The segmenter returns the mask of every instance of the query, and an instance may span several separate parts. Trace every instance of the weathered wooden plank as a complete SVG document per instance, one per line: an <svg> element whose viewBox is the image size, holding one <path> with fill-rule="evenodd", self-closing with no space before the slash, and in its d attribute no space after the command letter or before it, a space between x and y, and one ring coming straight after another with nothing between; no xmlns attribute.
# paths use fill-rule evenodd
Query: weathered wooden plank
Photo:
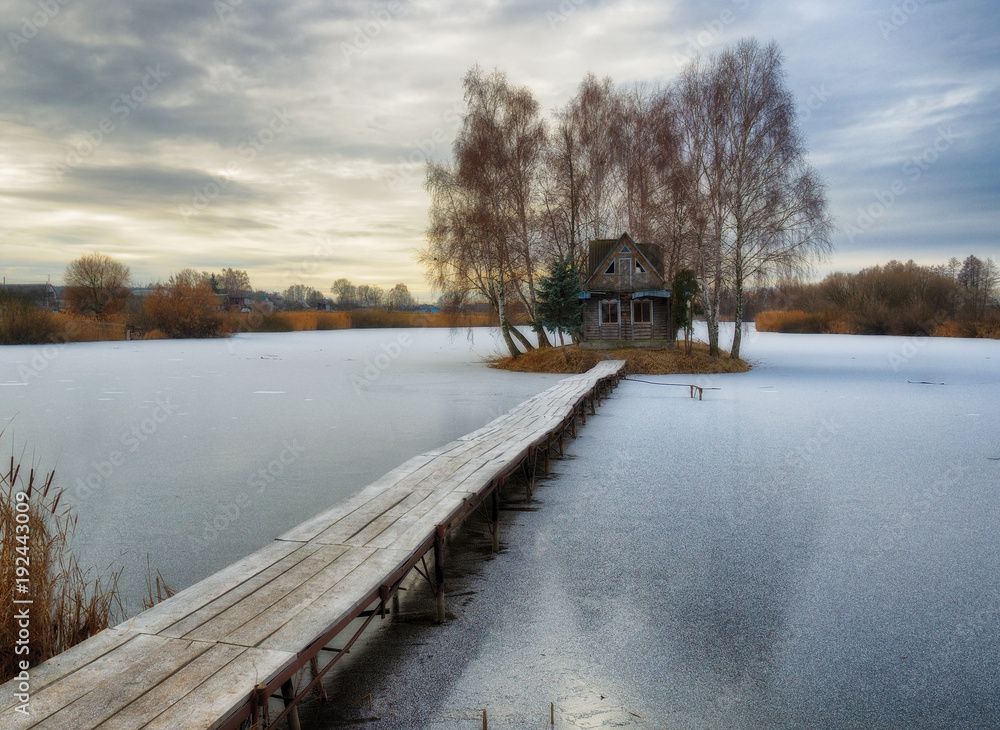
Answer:
<svg viewBox="0 0 1000 730"><path fill-rule="evenodd" d="M515 433L531 429L538 418L537 413L535 409L526 409L519 412L513 417L500 424L489 433L484 435L480 440L485 440L502 441L509 433Z"/></svg>
<svg viewBox="0 0 1000 730"><path fill-rule="evenodd" d="M426 513L414 521L391 542L385 546L388 550L405 551L412 546L418 545L434 534L437 525L448 523L454 514L463 510L465 504L470 497L462 493L462 499L456 499L460 494L454 494L454 499L442 500Z"/></svg>
<svg viewBox="0 0 1000 730"><path fill-rule="evenodd" d="M478 441L464 442L462 449L456 449L448 454L439 457L426 466L430 471L424 474L415 474L405 481L407 485L415 488L428 486L434 489L440 481L456 471L469 461L475 458L484 451L490 449L489 445Z"/></svg>
<svg viewBox="0 0 1000 730"><path fill-rule="evenodd" d="M406 534L432 510L437 510L438 514L450 514L459 509L468 497L467 493L447 492L433 492L424 500L405 515L401 516L393 525L366 543L366 547L380 549L394 549L405 550L405 543L399 539ZM419 545L420 541L416 540L412 543L413 548ZM425 539L433 531L433 527L425 535Z"/></svg>
<svg viewBox="0 0 1000 730"><path fill-rule="evenodd" d="M396 486L385 491L376 498L350 512L345 514L321 532L317 533L311 540L318 540L326 544L344 543L352 536L385 513L394 509L400 504L412 498L413 488Z"/></svg>
<svg viewBox="0 0 1000 730"><path fill-rule="evenodd" d="M376 551L364 548L350 548L324 569L293 588L286 588L283 596L253 617L240 623L233 631L224 637L225 642L248 646L258 646L283 627L296 621L296 616L308 610L311 605L330 591L344 591L346 577L366 561ZM340 620L341 616L336 614L327 614L327 628ZM368 575L369 583L362 590L370 590L380 576ZM300 644L299 649L305 648L306 644Z"/></svg>
<svg viewBox="0 0 1000 730"><path fill-rule="evenodd" d="M424 489L413 492L422 496L421 500L413 504L405 515L401 515L385 530L391 533L399 528L395 527L400 520L406 521L414 515L422 515L439 502L445 496L438 492ZM315 538L310 542L326 544L326 540L338 540L338 535L322 535ZM382 540L380 535L373 537L362 546L366 547L381 547ZM328 544L342 544L337 542L332 542ZM356 547L362 547L359 541Z"/></svg>
<svg viewBox="0 0 1000 730"><path fill-rule="evenodd" d="M295 543L288 544L296 549L282 559L255 572L249 572L242 577L242 581L233 585L223 592L206 591L201 598L200 605L196 609L193 601L190 607L192 610L184 615L174 616L175 621L159 629L157 633L174 638L180 638L257 590L278 576L285 574L308 559L320 549L318 545Z"/></svg>
<svg viewBox="0 0 1000 730"><path fill-rule="evenodd" d="M362 609L365 605L363 595L381 585L411 554L405 551L377 550L335 586L293 617L283 626L260 644L261 648L281 651L300 652L325 634L336 622L337 618L346 616Z"/></svg>
<svg viewBox="0 0 1000 730"><path fill-rule="evenodd" d="M352 533L342 542L355 546L364 546L371 540L393 525L398 519L422 503L431 494L430 490L420 489L409 492L408 497Z"/></svg>
<svg viewBox="0 0 1000 730"><path fill-rule="evenodd" d="M467 435L460 437L460 440L465 441L481 440L495 437L513 424L515 424L530 414L528 409L522 404L512 409L502 416L492 421L481 428Z"/></svg>
<svg viewBox="0 0 1000 730"><path fill-rule="evenodd" d="M58 722L53 717L69 705L94 691L105 682L132 671L149 657L170 644L173 640L163 637L138 634L99 657L37 691L32 691L29 717L8 710L2 714L3 728L31 728L37 725L44 727L70 727L74 729L95 726L84 722L74 725L67 725L63 722L69 717L65 715ZM104 704L104 699L95 699L101 695L94 695L96 705Z"/></svg>
<svg viewBox="0 0 1000 730"><path fill-rule="evenodd" d="M222 644L211 644L206 650L159 682L150 682L149 688L123 707L109 716L100 725L101 730L132 730L143 727L184 698L245 652L246 648ZM128 681L142 690L141 677L130 677ZM163 658L159 657L156 663L162 663ZM72 710L71 705L66 711Z"/></svg>
<svg viewBox="0 0 1000 730"><path fill-rule="evenodd" d="M343 555L348 548L335 545L309 545L314 551L308 557L287 570L267 575L268 579L255 584L252 590L240 591L239 601L227 601L218 607L214 604L163 632L162 634L206 641L226 641L238 643L227 638L236 630L267 610L291 590L309 580ZM253 646L257 642L250 642L242 645Z"/></svg>
<svg viewBox="0 0 1000 730"><path fill-rule="evenodd" d="M172 624L247 580L248 576L256 574L265 568L280 561L290 554L301 548L299 544L274 542L216 573L181 591L170 598L124 622L115 628L121 629L154 633Z"/></svg>
<svg viewBox="0 0 1000 730"><path fill-rule="evenodd" d="M463 440L460 438L442 445L424 453L434 456L438 456L447 454L457 449L464 448L465 444Z"/></svg>
<svg viewBox="0 0 1000 730"><path fill-rule="evenodd" d="M241 648L242 652L232 661L144 726L146 730L177 730L183 728L214 730L238 709L247 703L252 689L259 683L267 684L297 658L293 653Z"/></svg>
<svg viewBox="0 0 1000 730"><path fill-rule="evenodd" d="M31 694L36 694L50 684L70 674L81 667L98 659L122 644L134 638L136 634L114 629L107 629L29 670ZM19 704L17 697L17 682L12 680L0 686L0 727L6 727L3 721L5 711Z"/></svg>
<svg viewBox="0 0 1000 730"><path fill-rule="evenodd" d="M438 494L446 493L454 491L459 485L465 482L473 475L478 473L491 460L483 456L478 456L462 464L446 475L442 475L436 482L434 486L433 491ZM484 451L486 446L492 447L492 444L484 444Z"/></svg>
<svg viewBox="0 0 1000 730"><path fill-rule="evenodd" d="M385 493L390 487L368 485L346 499L337 503L323 512L299 524L277 537L277 541L307 542L348 514L362 507L367 503Z"/></svg>

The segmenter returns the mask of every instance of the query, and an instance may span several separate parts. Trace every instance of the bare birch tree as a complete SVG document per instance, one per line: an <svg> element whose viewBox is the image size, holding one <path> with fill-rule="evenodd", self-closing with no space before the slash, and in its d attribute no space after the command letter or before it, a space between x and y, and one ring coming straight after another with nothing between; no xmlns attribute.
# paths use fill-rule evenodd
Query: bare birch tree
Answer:
<svg viewBox="0 0 1000 730"><path fill-rule="evenodd" d="M823 182L806 162L804 144L795 122L794 100L785 83L781 51L775 42L762 47L755 39L744 39L715 59L713 74L725 122L712 128L723 135L718 141L724 176L722 202L724 267L735 297L735 331L730 356L737 359L740 353L745 291L749 283L760 283L797 272L829 252L832 221L827 213Z"/></svg>
<svg viewBox="0 0 1000 730"><path fill-rule="evenodd" d="M537 102L528 88L511 85L500 70L486 75L475 65L463 78L467 111L454 145L455 166L428 164L426 185L432 197L429 245L419 257L435 286L448 293L478 292L497 311L503 336L513 357L519 354L515 339L527 350L534 348L530 341L509 322L507 307L512 296L520 301L532 321L536 322L534 278L539 256L543 256L538 208L541 197L540 176L545 154L546 132ZM543 331L536 325L540 344L549 344Z"/></svg>
<svg viewBox="0 0 1000 730"><path fill-rule="evenodd" d="M511 286L507 272L507 252L502 240L492 231L492 218L485 214L473 191L459 183L458 176L452 166L428 163L425 185L431 196L430 223L427 232L428 245L418 253L418 260L425 268L429 283L447 298L462 301L473 292L487 301L498 315L502 335L512 357L521 354L511 334L512 327L508 319L506 304Z"/></svg>
<svg viewBox="0 0 1000 730"><path fill-rule="evenodd" d="M574 168L576 177L580 238L583 242L621 234L616 230L617 218L615 211L615 146L611 131L618 123L618 102L617 93L610 78L600 81L592 74L588 74L581 83L577 94L560 113L573 140L570 146L575 157Z"/></svg>
<svg viewBox="0 0 1000 730"><path fill-rule="evenodd" d="M682 72L677 91L677 129L679 154L677 176L677 192L689 244L689 256L699 279L701 300L708 330L710 355L719 356L719 301L723 284L722 269L722 214L721 209L723 168L719 152L719 129L723 118L718 90L713 83L710 68L697 58Z"/></svg>
<svg viewBox="0 0 1000 730"><path fill-rule="evenodd" d="M662 217L660 209L661 197L654 163L657 146L657 124L661 119L663 101L661 95L640 83L620 91L617 98L618 122L610 132L613 144L616 187L616 233L628 231L637 242L658 245L662 243Z"/></svg>

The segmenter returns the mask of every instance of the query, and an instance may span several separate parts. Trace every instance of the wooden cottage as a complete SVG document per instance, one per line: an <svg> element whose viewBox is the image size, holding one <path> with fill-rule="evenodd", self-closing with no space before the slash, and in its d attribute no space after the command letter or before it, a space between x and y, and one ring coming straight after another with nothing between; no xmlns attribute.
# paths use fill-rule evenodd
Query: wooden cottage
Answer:
<svg viewBox="0 0 1000 730"><path fill-rule="evenodd" d="M625 341L632 345L655 346L673 346L676 336L672 325L670 292L662 274L662 259L655 247L633 242L627 232L619 238L590 241L588 276L584 283L582 296L586 301L584 316L584 340L592 347L608 347L620 345Z"/></svg>

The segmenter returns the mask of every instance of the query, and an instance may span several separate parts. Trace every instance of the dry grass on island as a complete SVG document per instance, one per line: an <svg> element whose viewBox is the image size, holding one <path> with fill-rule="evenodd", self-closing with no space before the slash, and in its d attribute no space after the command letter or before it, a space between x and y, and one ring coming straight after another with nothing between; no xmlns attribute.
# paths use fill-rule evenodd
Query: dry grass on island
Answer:
<svg viewBox="0 0 1000 730"><path fill-rule="evenodd" d="M559 346L533 350L516 358L506 357L496 359L490 362L491 367L517 372L554 373L572 374L585 372L602 360L609 359L626 360L626 373L655 375L672 374L706 374L747 372L751 366L742 359L732 359L724 351L720 357L710 357L708 345L701 343L694 343L692 355L685 355L682 345L675 349L658 349L627 347L609 350L589 350L574 346L566 347L565 355Z"/></svg>

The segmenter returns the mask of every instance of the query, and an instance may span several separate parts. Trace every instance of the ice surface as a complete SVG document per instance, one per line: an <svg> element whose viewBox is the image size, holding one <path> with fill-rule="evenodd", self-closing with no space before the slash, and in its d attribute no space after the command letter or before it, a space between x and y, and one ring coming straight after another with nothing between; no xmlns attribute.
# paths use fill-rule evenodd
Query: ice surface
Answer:
<svg viewBox="0 0 1000 730"><path fill-rule="evenodd" d="M474 558L452 557L448 604L453 619L443 628L405 622L380 635L340 684L333 706L344 708L370 693L372 703L353 710L320 710L320 728L360 716L382 718L366 728L475 727L476 708L488 708L491 727L544 727L554 701L558 727L747 728L1000 728L1000 460L1000 367L1000 341L760 334L750 332L744 341L753 372L695 379L709 388L704 401L690 400L685 389L625 381L586 424L555 469L556 478L539 489L540 512L506 512L502 535L507 552L484 562L485 536L470 540ZM655 376L641 380L687 383L690 376Z"/></svg>
<svg viewBox="0 0 1000 730"><path fill-rule="evenodd" d="M748 728L1000 728L1000 459L1000 341L756 334L744 338L745 355L756 364L751 373L692 378L708 389L703 402L688 399L686 389L624 381L568 446L568 460L554 462L555 477L537 491L539 512L504 512L504 553L485 562L483 534L451 547L447 626L412 621L378 632L338 684L335 702L310 712L317 727L338 727L344 719L380 717L365 727L478 727L478 708L488 708L492 728L544 727L554 701L558 727ZM477 362L497 341L480 331L474 347L441 331L375 331L250 335L233 341L105 343L66 346L30 375L38 348L0 348L0 417L12 434L71 487L97 473L115 449L125 457L88 497L76 497L84 559L134 565L130 589L140 591L146 556L180 587L237 559L408 458L474 429L557 379L490 371ZM281 476L260 491L258 472L276 461ZM153 431L131 451L125 440L148 419ZM368 383L363 370L381 353L389 357ZM642 376L641 381L688 382L692 376ZM167 399L172 412L161 424L151 420ZM400 334L413 340L391 356ZM241 515L223 527L235 504Z"/></svg>
<svg viewBox="0 0 1000 730"><path fill-rule="evenodd" d="M6 426L4 448L22 451L44 469L54 468L80 518L74 546L83 565L126 567L122 585L132 611L145 595L146 555L173 588L183 588L259 548L298 523L318 513L410 458L473 430L556 381L559 376L515 374L488 369L481 360L500 350L493 330L476 329L473 341L447 330L383 329L242 335L232 339L93 343L40 347L0 347L0 426Z"/></svg>

